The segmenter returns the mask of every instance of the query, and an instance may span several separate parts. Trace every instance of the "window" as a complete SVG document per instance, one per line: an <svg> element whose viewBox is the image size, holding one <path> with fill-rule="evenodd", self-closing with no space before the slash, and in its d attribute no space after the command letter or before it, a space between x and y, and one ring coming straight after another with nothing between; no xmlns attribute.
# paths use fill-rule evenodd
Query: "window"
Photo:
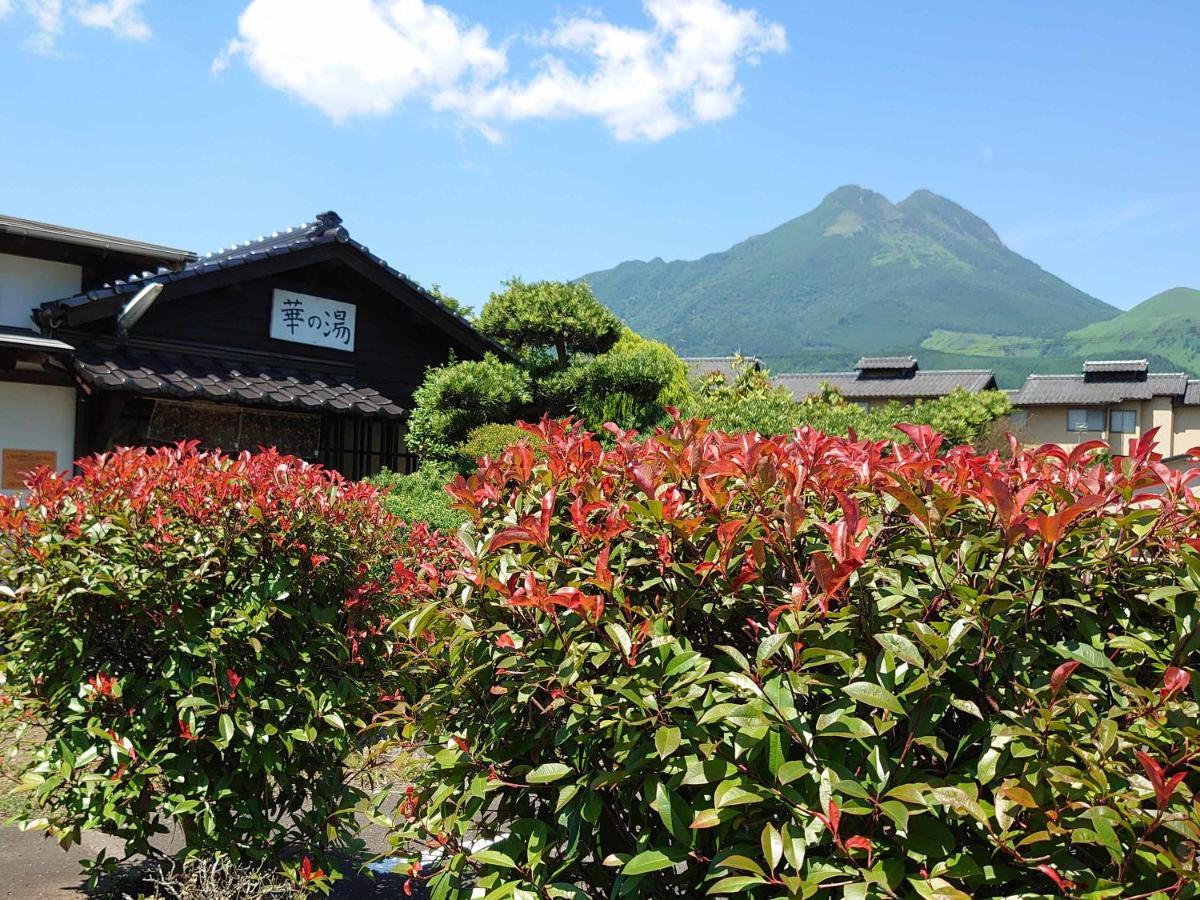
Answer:
<svg viewBox="0 0 1200 900"><path fill-rule="evenodd" d="M1137 418L1136 411L1130 410L1113 410L1110 414L1110 431L1115 434L1134 434L1137 429Z"/></svg>
<svg viewBox="0 0 1200 900"><path fill-rule="evenodd" d="M1068 410L1067 419L1067 430L1071 432L1100 432L1104 430L1104 412L1100 409L1077 408Z"/></svg>

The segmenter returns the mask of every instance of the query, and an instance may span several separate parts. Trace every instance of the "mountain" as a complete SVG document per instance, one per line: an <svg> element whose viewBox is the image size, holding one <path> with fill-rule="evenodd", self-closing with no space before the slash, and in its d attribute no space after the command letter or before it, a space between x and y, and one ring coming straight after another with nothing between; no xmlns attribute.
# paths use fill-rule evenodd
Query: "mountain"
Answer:
<svg viewBox="0 0 1200 900"><path fill-rule="evenodd" d="M637 331L668 342L686 356L725 354L738 350L764 358L775 370L845 367L865 353L915 352L935 333L1059 340L1066 332L1117 317L1117 309L1076 289L1008 248L986 222L950 200L921 189L897 205L874 191L847 185L829 194L817 208L766 233L748 239L727 250L690 261L633 261L583 276L600 298ZM920 353L924 365L944 365L962 355L929 347ZM978 366L982 361L974 356L964 364ZM1003 363L1015 371L1025 364Z"/></svg>
<svg viewBox="0 0 1200 900"><path fill-rule="evenodd" d="M1086 354L1093 358L1134 355L1161 358L1177 368L1193 373L1200 372L1200 290L1178 287L1153 296L1114 318L1086 326L1068 333L1064 342L1071 351Z"/></svg>

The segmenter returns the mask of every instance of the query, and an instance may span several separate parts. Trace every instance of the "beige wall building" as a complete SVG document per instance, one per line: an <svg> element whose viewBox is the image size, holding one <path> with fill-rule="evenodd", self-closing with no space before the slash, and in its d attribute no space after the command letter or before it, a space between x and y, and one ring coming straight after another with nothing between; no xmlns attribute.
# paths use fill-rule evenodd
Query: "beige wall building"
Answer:
<svg viewBox="0 0 1200 900"><path fill-rule="evenodd" d="M1126 453L1131 442L1157 427L1157 450L1168 458L1180 456L1200 444L1200 381L1179 373L1150 373L1147 360L1088 361L1079 375L1030 375L1021 389L1010 394L1018 412L1014 420L1026 445L1053 443L1067 448L1098 439L1110 444L1116 453Z"/></svg>

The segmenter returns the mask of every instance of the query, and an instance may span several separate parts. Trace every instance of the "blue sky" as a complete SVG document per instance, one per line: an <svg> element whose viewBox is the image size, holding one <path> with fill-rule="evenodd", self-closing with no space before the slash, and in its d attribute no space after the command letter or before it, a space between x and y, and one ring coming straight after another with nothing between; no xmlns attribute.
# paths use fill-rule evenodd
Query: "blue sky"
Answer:
<svg viewBox="0 0 1200 900"><path fill-rule="evenodd" d="M898 201L920 187L945 195L987 219L1011 246L1082 289L1122 307L1174 285L1200 286L1200 3L1178 2L806 3L769 0L592 0L588 3L379 0L0 0L0 212L205 250L258 236L334 207L357 238L410 275L477 306L506 276L569 278L631 258L695 258L806 212L838 184L859 183Z"/></svg>

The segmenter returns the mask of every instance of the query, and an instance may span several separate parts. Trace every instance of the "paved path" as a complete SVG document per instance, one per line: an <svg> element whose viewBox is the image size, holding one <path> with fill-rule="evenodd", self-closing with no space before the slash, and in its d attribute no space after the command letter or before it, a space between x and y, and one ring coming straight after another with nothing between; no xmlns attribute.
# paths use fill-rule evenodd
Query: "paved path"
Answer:
<svg viewBox="0 0 1200 900"><path fill-rule="evenodd" d="M80 900L88 895L82 890L81 860L95 856L101 849L119 857L121 853L121 842L101 835L90 833L85 834L81 845L64 852L57 843L36 832L22 832L14 826L0 827L0 898L19 898L23 900ZM392 898L411 899L403 891L404 877L386 876L373 879L360 876L339 881L332 895L336 900L388 900ZM425 894L419 890L413 890L412 900L417 900Z"/></svg>

